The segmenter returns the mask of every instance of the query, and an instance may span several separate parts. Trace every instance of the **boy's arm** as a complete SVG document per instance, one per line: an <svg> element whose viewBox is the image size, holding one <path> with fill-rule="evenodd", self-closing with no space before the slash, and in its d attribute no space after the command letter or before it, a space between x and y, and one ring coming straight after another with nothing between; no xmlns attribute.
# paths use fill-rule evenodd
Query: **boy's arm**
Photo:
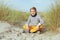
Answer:
<svg viewBox="0 0 60 40"><path fill-rule="evenodd" d="M45 24L44 23L43 19L39 16L38 17L40 24L39 22L37 26L40 26L41 24Z"/></svg>
<svg viewBox="0 0 60 40"><path fill-rule="evenodd" d="M26 26L28 26L30 22L30 17L29 15L27 22L26 21Z"/></svg>

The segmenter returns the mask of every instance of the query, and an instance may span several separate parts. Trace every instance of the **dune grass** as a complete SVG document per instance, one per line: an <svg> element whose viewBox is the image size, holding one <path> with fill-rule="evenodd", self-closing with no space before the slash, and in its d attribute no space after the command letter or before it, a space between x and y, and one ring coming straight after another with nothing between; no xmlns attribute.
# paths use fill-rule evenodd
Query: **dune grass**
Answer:
<svg viewBox="0 0 60 40"><path fill-rule="evenodd" d="M56 5L55 7L53 3L52 3L50 8L51 8L45 15L45 20L46 24L49 28L49 30L54 31L56 31L59 26L60 28L60 8L59 1L56 1Z"/></svg>
<svg viewBox="0 0 60 40"><path fill-rule="evenodd" d="M28 15L29 17L29 12L27 13L28 12L23 12L15 10L13 10L5 6L0 6L0 21L6 21L12 24L16 24L21 25L19 24L23 21L27 21ZM45 24L48 28L50 30L55 31L57 27L58 28L60 25L60 4L59 6L57 1L56 6L53 6L53 4L51 5L50 10L45 13L43 13L39 12L39 14L43 19L45 23Z"/></svg>
<svg viewBox="0 0 60 40"><path fill-rule="evenodd" d="M15 10L13 10L7 7L2 7L4 8L0 7L0 20L2 21L6 21L12 24L18 23L17 24L21 22L22 21L26 21L28 16L30 15L28 13Z"/></svg>

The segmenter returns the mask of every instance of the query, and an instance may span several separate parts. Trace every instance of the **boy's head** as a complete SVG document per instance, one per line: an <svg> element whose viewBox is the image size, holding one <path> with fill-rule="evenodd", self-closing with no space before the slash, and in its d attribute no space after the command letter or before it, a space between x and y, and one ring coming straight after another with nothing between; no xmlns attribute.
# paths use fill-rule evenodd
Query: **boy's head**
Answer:
<svg viewBox="0 0 60 40"><path fill-rule="evenodd" d="M37 9L35 7L31 7L33 8L30 8L30 12L33 17L36 13L37 15Z"/></svg>

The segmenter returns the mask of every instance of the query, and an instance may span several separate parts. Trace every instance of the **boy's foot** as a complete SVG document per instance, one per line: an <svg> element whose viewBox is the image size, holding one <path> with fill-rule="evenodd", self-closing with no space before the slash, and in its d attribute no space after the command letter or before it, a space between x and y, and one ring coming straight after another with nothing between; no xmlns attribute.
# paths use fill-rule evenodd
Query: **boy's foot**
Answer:
<svg viewBox="0 0 60 40"><path fill-rule="evenodd" d="M36 32L39 34L42 32L38 31Z"/></svg>
<svg viewBox="0 0 60 40"><path fill-rule="evenodd" d="M25 30L23 30L23 33L31 33L29 31Z"/></svg>
<svg viewBox="0 0 60 40"><path fill-rule="evenodd" d="M24 30L22 33L26 33Z"/></svg>

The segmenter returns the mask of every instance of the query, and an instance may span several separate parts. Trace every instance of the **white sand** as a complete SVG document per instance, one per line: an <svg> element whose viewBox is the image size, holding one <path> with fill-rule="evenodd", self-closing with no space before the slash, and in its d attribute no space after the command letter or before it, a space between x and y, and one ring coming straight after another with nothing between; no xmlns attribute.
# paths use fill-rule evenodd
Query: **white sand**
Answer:
<svg viewBox="0 0 60 40"><path fill-rule="evenodd" d="M0 22L0 40L60 40L60 33L55 34L53 35L52 33L48 32L42 34L34 33L22 33L23 30L21 28L8 24L10 23L4 22Z"/></svg>

